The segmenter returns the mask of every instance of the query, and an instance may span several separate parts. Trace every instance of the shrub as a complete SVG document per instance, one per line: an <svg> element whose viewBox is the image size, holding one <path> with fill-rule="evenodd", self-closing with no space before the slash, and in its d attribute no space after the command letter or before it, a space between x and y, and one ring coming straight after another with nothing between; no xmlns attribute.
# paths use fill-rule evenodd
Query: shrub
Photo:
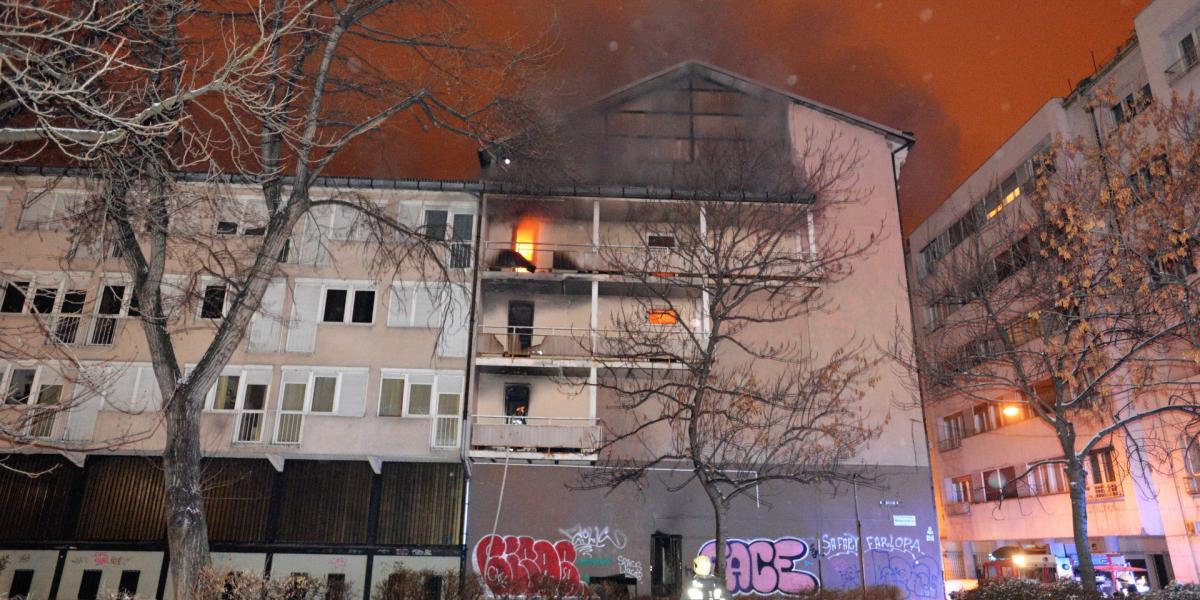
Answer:
<svg viewBox="0 0 1200 600"><path fill-rule="evenodd" d="M372 597L382 600L477 600L485 596L485 591L481 582L477 576L469 574L465 581L460 581L459 572L455 569L439 572L428 570L415 571L398 565L388 576L375 587Z"/></svg>
<svg viewBox="0 0 1200 600"><path fill-rule="evenodd" d="M839 589L823 589L813 594L800 597L806 600L859 600L865 598L865 600L903 600L904 596L901 590L895 586L885 585L868 586L865 597L859 588Z"/></svg>
<svg viewBox="0 0 1200 600"><path fill-rule="evenodd" d="M1186 584L1172 583L1162 589L1153 591L1139 597L1145 600L1200 600L1200 585L1194 584Z"/></svg>
<svg viewBox="0 0 1200 600"><path fill-rule="evenodd" d="M966 592L962 595L963 600L1099 600L1103 597L1098 593L1085 591L1080 583L1075 581L1061 581L1049 584L1026 579L1004 579L982 582L978 588Z"/></svg>

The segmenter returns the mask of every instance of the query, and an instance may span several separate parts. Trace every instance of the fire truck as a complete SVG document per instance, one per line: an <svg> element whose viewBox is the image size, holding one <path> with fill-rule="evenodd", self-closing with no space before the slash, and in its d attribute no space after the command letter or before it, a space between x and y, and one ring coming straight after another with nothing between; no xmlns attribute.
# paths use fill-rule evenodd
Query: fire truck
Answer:
<svg viewBox="0 0 1200 600"><path fill-rule="evenodd" d="M1069 559L1053 556L1045 546L1004 546L993 551L988 560L983 563L980 575L980 580L991 580L1013 578L1030 579L1047 583L1063 579L1073 578L1074 572Z"/></svg>

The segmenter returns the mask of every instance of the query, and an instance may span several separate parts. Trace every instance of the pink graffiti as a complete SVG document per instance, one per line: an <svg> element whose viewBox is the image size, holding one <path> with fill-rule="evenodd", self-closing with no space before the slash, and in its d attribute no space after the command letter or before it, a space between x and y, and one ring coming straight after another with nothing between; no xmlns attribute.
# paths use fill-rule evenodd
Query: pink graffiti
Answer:
<svg viewBox="0 0 1200 600"><path fill-rule="evenodd" d="M533 595L537 586L547 580L565 585L564 593L573 594L584 590L575 562L576 550L569 540L560 540L556 542L524 536L510 536L489 535L482 538L475 547L473 559L475 571L481 575L489 589L496 595Z"/></svg>
<svg viewBox="0 0 1200 600"><path fill-rule="evenodd" d="M817 591L820 586L819 580L813 573L799 569L796 563L809 557L808 543L796 538L784 537L773 540L767 539L744 540L732 539L727 541L726 586L733 595L756 595L786 594L790 595ZM699 554L715 559L716 553L716 540L710 540L700 548Z"/></svg>

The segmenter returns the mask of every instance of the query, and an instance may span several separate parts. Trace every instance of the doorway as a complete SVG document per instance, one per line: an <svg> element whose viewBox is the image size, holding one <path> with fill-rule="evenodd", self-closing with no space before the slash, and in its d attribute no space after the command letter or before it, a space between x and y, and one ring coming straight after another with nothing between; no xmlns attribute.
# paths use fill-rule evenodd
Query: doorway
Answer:
<svg viewBox="0 0 1200 600"><path fill-rule="evenodd" d="M508 307L508 315L509 351L516 355L528 355L532 346L534 315L534 306L532 302L524 301L510 301Z"/></svg>

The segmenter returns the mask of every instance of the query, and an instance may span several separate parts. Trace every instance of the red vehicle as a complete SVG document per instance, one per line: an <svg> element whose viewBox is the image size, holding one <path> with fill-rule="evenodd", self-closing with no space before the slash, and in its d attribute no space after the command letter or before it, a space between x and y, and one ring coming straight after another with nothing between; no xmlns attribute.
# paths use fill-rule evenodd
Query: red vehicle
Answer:
<svg viewBox="0 0 1200 600"><path fill-rule="evenodd" d="M993 552L990 560L983 563L980 580L990 580L1014 578L1028 579L1048 583L1072 577L1072 570L1067 559L1054 556L1044 547L1028 547L1004 546Z"/></svg>

